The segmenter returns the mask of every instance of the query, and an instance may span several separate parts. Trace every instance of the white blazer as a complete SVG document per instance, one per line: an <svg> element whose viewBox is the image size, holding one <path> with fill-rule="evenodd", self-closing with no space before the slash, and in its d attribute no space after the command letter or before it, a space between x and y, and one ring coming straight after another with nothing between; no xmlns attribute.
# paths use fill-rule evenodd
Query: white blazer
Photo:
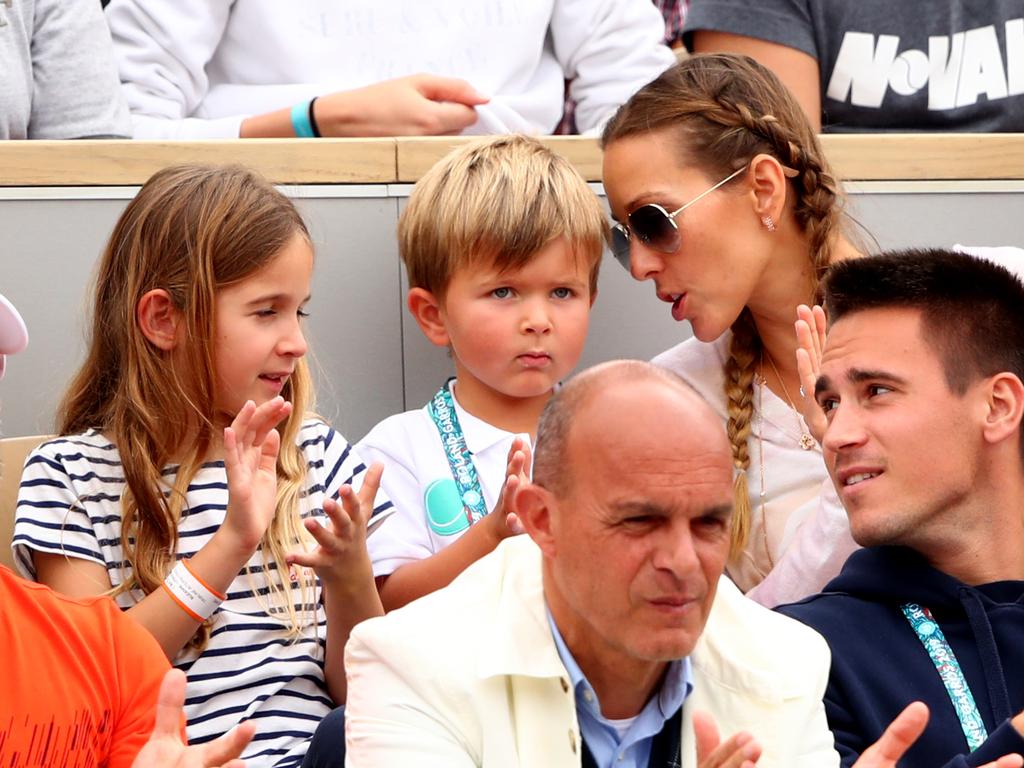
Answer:
<svg viewBox="0 0 1024 768"><path fill-rule="evenodd" d="M580 766L581 737L569 678L555 647L544 608L540 550L525 535L510 539L465 571L450 586L380 618L365 621L354 630L345 652L349 694L346 709L347 768L378 768L548 768ZM723 576L706 628L692 655L694 687L683 708L682 768L697 768L691 713L697 708L713 715L724 738L739 730L750 731L765 749L758 768L829 768L840 764L821 704L831 661L826 643L814 630L749 601Z"/></svg>

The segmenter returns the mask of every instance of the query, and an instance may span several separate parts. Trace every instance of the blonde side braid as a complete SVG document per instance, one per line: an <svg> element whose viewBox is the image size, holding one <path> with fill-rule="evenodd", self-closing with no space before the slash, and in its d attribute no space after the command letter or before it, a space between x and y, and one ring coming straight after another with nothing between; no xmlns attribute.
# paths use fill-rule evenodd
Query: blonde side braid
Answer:
<svg viewBox="0 0 1024 768"><path fill-rule="evenodd" d="M734 507L729 560L733 560L743 552L750 534L752 512L746 473L750 465L749 438L751 434L754 405L754 379L756 362L761 345L750 311L745 308L732 327L732 337L729 356L724 367L724 387L728 412L727 431L732 451L732 456L736 473L734 481Z"/></svg>
<svg viewBox="0 0 1024 768"><path fill-rule="evenodd" d="M808 235L811 261L814 268L814 290L831 263L835 232L839 231L843 197L840 191L838 182L828 169L815 160L809 158L802 166L799 181L802 188L799 202L796 212Z"/></svg>
<svg viewBox="0 0 1024 768"><path fill-rule="evenodd" d="M830 263L832 254L833 237L838 227L843 197L838 182L829 168L816 141L801 148L801 139L772 114L757 116L744 104L732 105L748 130L768 143L782 163L797 172L795 183L797 194L794 211L797 221L807 234L813 273L812 294Z"/></svg>

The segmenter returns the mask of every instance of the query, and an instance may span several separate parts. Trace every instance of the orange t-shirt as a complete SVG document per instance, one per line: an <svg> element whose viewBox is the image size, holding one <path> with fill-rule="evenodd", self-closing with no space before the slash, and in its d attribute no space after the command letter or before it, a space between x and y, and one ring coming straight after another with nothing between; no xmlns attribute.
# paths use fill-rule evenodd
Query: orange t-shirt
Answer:
<svg viewBox="0 0 1024 768"><path fill-rule="evenodd" d="M156 640L142 627L121 612L110 598L71 599L36 583L24 581L0 565L0 765L4 768L129 768L153 729L158 690L169 665Z"/></svg>

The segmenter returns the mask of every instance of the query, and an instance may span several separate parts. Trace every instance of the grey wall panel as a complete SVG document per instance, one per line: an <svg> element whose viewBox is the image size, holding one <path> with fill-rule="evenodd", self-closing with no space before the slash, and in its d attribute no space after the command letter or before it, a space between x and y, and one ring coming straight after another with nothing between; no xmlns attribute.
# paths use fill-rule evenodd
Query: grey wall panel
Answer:
<svg viewBox="0 0 1024 768"><path fill-rule="evenodd" d="M0 266L0 290L19 308L30 331L29 349L8 361L6 377L0 382L0 429L7 435L52 433L54 409L70 376L84 357L85 317L95 265L115 221L128 201L121 199L91 199L68 201L48 200L5 200L0 203Z"/></svg>
<svg viewBox="0 0 1024 768"><path fill-rule="evenodd" d="M422 406L452 370L446 351L429 345L404 308L405 285L394 237L398 212L409 189L407 185L356 187L288 187L310 225L317 248L309 333L315 357L320 412L354 440L375 423L393 412ZM8 436L51 431L53 407L83 353L82 320L92 269L128 193L94 189L26 193L23 200L16 190L0 190L0 291L12 299L25 315L32 336L29 350L10 361L7 377L0 383L0 428ZM968 184L878 184L852 185L851 210L884 248L954 243L1024 246L1024 230L1018 220L1024 201L1024 188L1014 187L993 191L983 183L973 191ZM617 357L648 358L690 336L689 326L672 321L666 304L656 301L652 283L635 283L611 258L606 256L582 366Z"/></svg>
<svg viewBox="0 0 1024 768"><path fill-rule="evenodd" d="M394 243L394 227L397 216L396 200L388 197L365 198L304 198L296 201L310 228L317 252L308 322L318 400L318 411L352 441L361 436L385 414L396 412L403 408L402 347L400 318L395 310L399 297L400 281Z"/></svg>
<svg viewBox="0 0 1024 768"><path fill-rule="evenodd" d="M403 330L402 343L404 366L405 410L417 409L426 403L454 371L446 349L436 347L426 340L407 308L405 300L408 289L407 273L399 255L396 241L394 247L394 256L400 269L399 304L398 308ZM391 190L398 196L398 214L404 210L413 185L394 185Z"/></svg>
<svg viewBox="0 0 1024 768"><path fill-rule="evenodd" d="M850 196L850 212L877 240L883 249L913 247L948 247L956 243L971 245L1004 245L1024 247L1024 193L1007 191L999 192L914 192L873 192L857 193ZM909 189L913 185L900 185Z"/></svg>
<svg viewBox="0 0 1024 768"><path fill-rule="evenodd" d="M592 313L588 341L579 366L586 367L605 360L620 358L648 359L692 335L689 324L676 322L670 315L670 305L657 300L653 281L637 282L607 252L602 265L598 294Z"/></svg>
<svg viewBox="0 0 1024 768"><path fill-rule="evenodd" d="M396 311L400 285L393 233L397 201L384 195L381 187L379 197L336 199L301 198L296 202L309 224L317 252L310 308L309 334L318 394L318 410L352 439L366 432L382 415L401 410L403 403L402 357L400 319ZM0 428L6 436L52 432L54 407L84 353L83 319L94 266L126 199L54 199L0 200L0 232L5 233L0 247L0 290L22 311L30 332L30 348L9 361L8 372L0 386Z"/></svg>

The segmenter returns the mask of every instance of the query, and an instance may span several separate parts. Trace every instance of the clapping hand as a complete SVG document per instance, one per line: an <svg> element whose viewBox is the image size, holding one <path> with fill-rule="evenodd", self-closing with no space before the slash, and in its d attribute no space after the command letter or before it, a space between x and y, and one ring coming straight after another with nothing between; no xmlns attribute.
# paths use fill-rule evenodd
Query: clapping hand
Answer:
<svg viewBox="0 0 1024 768"><path fill-rule="evenodd" d="M372 583L370 563L366 547L367 523L372 514L384 467L382 463L375 463L367 469L358 493L349 485L342 486L338 493L341 502L328 498L324 500L324 510L330 525L325 526L315 519L307 519L303 523L318 544L314 550L292 552L285 558L289 566L312 567L325 587L358 590L366 583Z"/></svg>
<svg viewBox="0 0 1024 768"><path fill-rule="evenodd" d="M230 535L240 550L254 552L276 513L277 475L276 463L280 446L280 436L275 427L291 413L291 404L278 396L258 406L248 400L224 432L225 463L228 485L228 506L222 530Z"/></svg>
<svg viewBox="0 0 1024 768"><path fill-rule="evenodd" d="M186 680L184 673L176 669L170 669L165 676L159 692L154 729L149 739L133 762L132 768L245 768L244 761L237 759L254 735L255 728L250 722L243 723L228 733L211 742L190 747L182 740L181 733Z"/></svg>
<svg viewBox="0 0 1024 768"><path fill-rule="evenodd" d="M508 455L506 469L506 478L494 509L487 515L487 521L495 538L499 541L507 537L523 533L524 529L514 509L514 498L519 488L529 480L528 472L532 462L532 453L528 444L521 437L515 437L512 442Z"/></svg>
<svg viewBox="0 0 1024 768"><path fill-rule="evenodd" d="M929 717L928 707L921 702L914 702L909 705L896 717L883 734L874 744L862 753L852 768L896 768L898 762L923 732ZM1024 758L1012 753L984 765L979 768L1020 768L1024 763Z"/></svg>
<svg viewBox="0 0 1024 768"><path fill-rule="evenodd" d="M762 751L760 744L748 733L742 732L735 734L724 742L721 741L717 726L713 718L705 712L695 711L693 715L693 724L698 768L755 768Z"/></svg>
<svg viewBox="0 0 1024 768"><path fill-rule="evenodd" d="M718 731L713 719L707 713L695 712L693 716L693 724L696 746L698 768L754 768L761 754L761 747L748 733L740 732L721 744ZM923 733L929 717L928 707L921 702L913 702L897 716L878 740L862 753L852 768L895 768L906 752ZM1024 768L1024 758L1016 754L1008 754L978 768Z"/></svg>

